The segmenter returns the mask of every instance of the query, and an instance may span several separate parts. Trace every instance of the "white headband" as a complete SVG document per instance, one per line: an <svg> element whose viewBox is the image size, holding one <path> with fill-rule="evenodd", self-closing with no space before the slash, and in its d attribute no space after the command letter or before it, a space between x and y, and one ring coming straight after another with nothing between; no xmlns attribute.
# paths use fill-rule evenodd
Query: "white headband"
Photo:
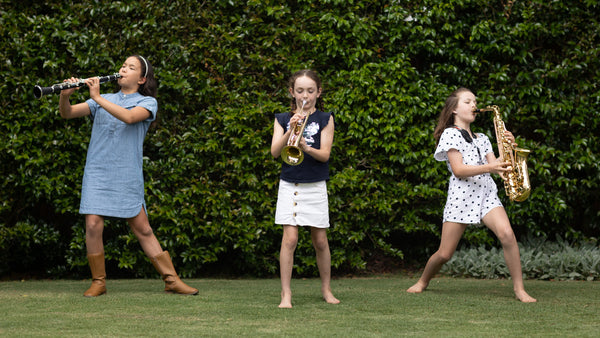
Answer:
<svg viewBox="0 0 600 338"><path fill-rule="evenodd" d="M148 64L146 60L143 56L139 55L139 56L143 61L145 65L145 73L144 77L147 77L148 69Z"/></svg>

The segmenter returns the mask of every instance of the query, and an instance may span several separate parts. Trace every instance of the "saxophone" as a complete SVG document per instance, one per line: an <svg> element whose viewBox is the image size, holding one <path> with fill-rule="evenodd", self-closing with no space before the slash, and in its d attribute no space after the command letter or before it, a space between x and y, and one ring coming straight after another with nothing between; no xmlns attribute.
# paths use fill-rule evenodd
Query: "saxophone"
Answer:
<svg viewBox="0 0 600 338"><path fill-rule="evenodd" d="M520 202L524 201L529 197L531 190L526 160L531 150L514 147L504 135L505 130L505 125L501 117L498 106L494 105L481 109L476 109L475 113L491 111L494 113L493 119L498 146L499 157L506 161L510 161L510 171L506 172L506 178L504 181L505 191L510 200Z"/></svg>

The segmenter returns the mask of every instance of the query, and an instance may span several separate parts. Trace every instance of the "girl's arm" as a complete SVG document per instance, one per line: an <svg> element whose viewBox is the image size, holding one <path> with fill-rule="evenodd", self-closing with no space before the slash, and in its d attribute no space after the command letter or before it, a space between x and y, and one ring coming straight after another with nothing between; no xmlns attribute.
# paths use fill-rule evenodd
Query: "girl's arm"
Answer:
<svg viewBox="0 0 600 338"><path fill-rule="evenodd" d="M145 108L137 106L131 109L127 109L109 101L102 97L97 98L93 98L98 104L112 115L123 122L128 124L132 124L143 121L149 118L152 114Z"/></svg>
<svg viewBox="0 0 600 338"><path fill-rule="evenodd" d="M88 104L84 102L79 104L71 105L69 101L69 95L63 95L61 92L59 100L59 110L61 117L65 119L69 119L86 116L90 114L90 110Z"/></svg>
<svg viewBox="0 0 600 338"><path fill-rule="evenodd" d="M127 124L132 124L146 120L151 116L151 113L145 108L137 106L131 109L127 109L109 101L102 97L99 92L100 84L98 76L86 80L86 84L88 85L90 92L90 97L104 109L116 118Z"/></svg>
<svg viewBox="0 0 600 338"><path fill-rule="evenodd" d="M271 149L271 153L273 157L278 158L281 154L283 147L286 146L291 132L291 129L284 133L283 127L278 123L277 119L275 119L272 140Z"/></svg>
<svg viewBox="0 0 600 338"><path fill-rule="evenodd" d="M304 139L301 139L300 144L301 149L308 154L318 161L325 162L329 160L330 155L333 141L334 133L334 120L333 116L330 116L329 122L321 132L321 140L320 149L313 148L307 145Z"/></svg>
<svg viewBox="0 0 600 338"><path fill-rule="evenodd" d="M457 178L465 178L486 173L491 173L500 174L504 179L503 173L509 171L510 162L501 161L496 158L493 153L489 153L485 156L489 163L481 165L468 165L464 164L462 155L457 149L450 149L447 154L452 171Z"/></svg>
<svg viewBox="0 0 600 338"><path fill-rule="evenodd" d="M66 89L60 92L59 101L59 110L61 117L65 119L69 119L86 116L91 113L88 104L84 102L79 104L71 105L69 98L76 88L69 88L71 89ZM79 81L76 79L71 77L70 81L74 82Z"/></svg>

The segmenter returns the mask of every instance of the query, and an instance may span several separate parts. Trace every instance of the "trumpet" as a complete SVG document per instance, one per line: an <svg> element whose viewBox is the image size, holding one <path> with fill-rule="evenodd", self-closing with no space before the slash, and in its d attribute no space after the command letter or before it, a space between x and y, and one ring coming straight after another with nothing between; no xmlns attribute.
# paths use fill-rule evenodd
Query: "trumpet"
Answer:
<svg viewBox="0 0 600 338"><path fill-rule="evenodd" d="M528 173L527 158L531 151L523 148L514 147L504 135L505 125L500 114L498 106L489 106L483 109L475 109L474 113L493 112L494 116L493 119L498 146L499 157L510 162L510 166L511 170L506 173L507 178L504 182L505 187L505 191L510 200L520 202L524 201L529 197L531 190L531 186Z"/></svg>
<svg viewBox="0 0 600 338"><path fill-rule="evenodd" d="M74 88L84 86L86 85L85 80L87 79L82 79L76 82L66 82L58 83L48 87L43 87L36 85L33 90L35 98L40 99L42 96L50 94L59 92L66 89ZM113 73L115 74L103 76L99 76L100 83L103 83L116 80L122 76L118 73Z"/></svg>
<svg viewBox="0 0 600 338"><path fill-rule="evenodd" d="M302 124L295 123L290 127L291 133L286 146L282 149L281 156L283 161L289 165L293 166L298 165L302 162L304 158L304 154L299 145L300 139L301 139L309 117L310 116L306 115L303 120ZM307 100L303 100L301 110L303 111Z"/></svg>

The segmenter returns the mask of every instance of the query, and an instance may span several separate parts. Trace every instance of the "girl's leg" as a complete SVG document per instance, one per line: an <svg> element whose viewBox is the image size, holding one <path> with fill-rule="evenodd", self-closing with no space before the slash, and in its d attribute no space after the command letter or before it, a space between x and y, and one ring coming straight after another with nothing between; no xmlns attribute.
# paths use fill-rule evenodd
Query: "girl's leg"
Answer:
<svg viewBox="0 0 600 338"><path fill-rule="evenodd" d="M163 252L163 251L150 225L144 208L142 208L141 212L136 216L127 220L134 234L138 239L143 250L147 256L151 258L155 257Z"/></svg>
<svg viewBox="0 0 600 338"><path fill-rule="evenodd" d="M104 253L103 240L104 217L97 215L85 215L86 231L86 243L87 255Z"/></svg>
<svg viewBox="0 0 600 338"><path fill-rule="evenodd" d="M327 229L311 227L311 234L313 245L316 251L317 263L321 280L321 289L324 300L328 303L333 304L337 304L341 302L333 296L330 285L331 277L331 258L327 235Z"/></svg>
<svg viewBox="0 0 600 338"><path fill-rule="evenodd" d="M283 233L280 254L280 261L281 295L281 302L279 306L281 308L291 308L292 306L291 300L292 296L291 287L291 279L293 267L294 253L298 240L298 230L297 226L285 225L283 227Z"/></svg>
<svg viewBox="0 0 600 338"><path fill-rule="evenodd" d="M465 230L467 225L453 222L444 222L442 228L442 232L440 246L438 250L430 258L427 263L422 275L417 283L410 287L406 292L413 293L420 293L426 289L430 281L439 271L443 265L451 259L462 236Z"/></svg>
<svg viewBox="0 0 600 338"><path fill-rule="evenodd" d="M94 215L85 215L86 229L86 242L87 256L92 276L92 283L89 289L84 292L84 297L96 297L106 293L106 287L105 282L106 278L104 252L103 242L102 233L103 235L104 220L102 216Z"/></svg>
<svg viewBox="0 0 600 338"><path fill-rule="evenodd" d="M142 208L139 214L127 220L133 232L138 239L143 250L150 259L156 270L160 273L165 284L165 292L189 295L194 295L198 294L198 290L187 285L179 278L174 267L171 259L167 251L163 251L150 225L144 208Z"/></svg>
<svg viewBox="0 0 600 338"><path fill-rule="evenodd" d="M513 286L516 297L523 302L536 302L536 299L528 295L524 287L519 249L517 241L504 208L502 207L496 207L486 214L483 218L484 223L498 238L502 244L505 260L510 274L513 281Z"/></svg>

